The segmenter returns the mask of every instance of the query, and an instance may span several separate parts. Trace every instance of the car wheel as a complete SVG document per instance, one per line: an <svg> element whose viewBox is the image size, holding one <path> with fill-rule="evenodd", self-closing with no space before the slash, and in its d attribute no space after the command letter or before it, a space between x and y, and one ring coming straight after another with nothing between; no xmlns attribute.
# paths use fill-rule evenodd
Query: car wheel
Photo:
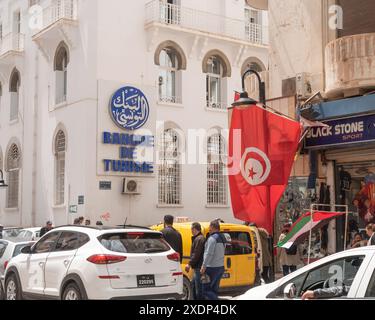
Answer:
<svg viewBox="0 0 375 320"><path fill-rule="evenodd" d="M65 289L63 293L63 300L83 300L81 292L78 286L74 283L70 283Z"/></svg>
<svg viewBox="0 0 375 320"><path fill-rule="evenodd" d="M185 277L183 279L183 293L182 300L192 300L193 298L192 285L190 281Z"/></svg>
<svg viewBox="0 0 375 320"><path fill-rule="evenodd" d="M5 287L5 293L4 291L5 299L8 300L22 300L22 294L20 285L17 277L15 274L11 274L6 280Z"/></svg>

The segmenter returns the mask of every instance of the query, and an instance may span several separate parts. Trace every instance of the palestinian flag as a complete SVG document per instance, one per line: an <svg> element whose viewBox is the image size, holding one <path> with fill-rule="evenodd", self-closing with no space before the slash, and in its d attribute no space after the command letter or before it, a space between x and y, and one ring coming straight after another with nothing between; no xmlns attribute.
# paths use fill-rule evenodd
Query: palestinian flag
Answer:
<svg viewBox="0 0 375 320"><path fill-rule="evenodd" d="M299 242L305 239L309 234L311 227L313 231L321 228L331 220L340 216L345 215L345 212L335 212L317 211L313 212L313 218L311 222L311 214L312 213L308 212L301 216L292 226L290 232L286 236L284 240L280 242L277 246L281 248L289 249L294 243Z"/></svg>

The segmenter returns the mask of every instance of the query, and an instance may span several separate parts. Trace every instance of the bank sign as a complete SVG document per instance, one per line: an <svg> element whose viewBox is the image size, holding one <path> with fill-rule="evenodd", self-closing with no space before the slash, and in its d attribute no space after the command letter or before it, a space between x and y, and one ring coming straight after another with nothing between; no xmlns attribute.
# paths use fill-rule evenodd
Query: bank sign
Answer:
<svg viewBox="0 0 375 320"><path fill-rule="evenodd" d="M104 173L123 173L150 174L154 172L154 167L153 163L148 161L152 157L154 145L154 135L147 135L137 134L136 130L141 129L147 122L150 112L150 107L147 99L144 93L138 88L127 86L119 89L111 96L109 107L109 111L112 121L122 130L121 132L103 131L101 139L103 144L109 146L114 146L118 150L117 155L111 159L103 159ZM151 157L143 155L151 153Z"/></svg>
<svg viewBox="0 0 375 320"><path fill-rule="evenodd" d="M305 148L311 148L326 147L367 142L375 141L375 114L371 115L361 116L350 118L340 119L329 121L323 121L330 127L315 128L311 129L305 140Z"/></svg>

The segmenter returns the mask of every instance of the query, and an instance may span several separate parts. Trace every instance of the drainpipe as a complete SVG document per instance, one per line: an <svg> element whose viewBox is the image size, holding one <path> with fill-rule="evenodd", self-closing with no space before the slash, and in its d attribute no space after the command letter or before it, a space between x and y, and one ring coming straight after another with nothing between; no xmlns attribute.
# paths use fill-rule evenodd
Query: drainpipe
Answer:
<svg viewBox="0 0 375 320"><path fill-rule="evenodd" d="M38 93L39 87L39 54L40 53L36 52L35 57L35 65L34 88L34 113L33 122L34 126L33 131L34 132L33 139L33 149L32 172L32 202L31 217L32 227L36 226L36 199L37 193L36 194L37 183L37 164L38 134L38 115L39 97Z"/></svg>

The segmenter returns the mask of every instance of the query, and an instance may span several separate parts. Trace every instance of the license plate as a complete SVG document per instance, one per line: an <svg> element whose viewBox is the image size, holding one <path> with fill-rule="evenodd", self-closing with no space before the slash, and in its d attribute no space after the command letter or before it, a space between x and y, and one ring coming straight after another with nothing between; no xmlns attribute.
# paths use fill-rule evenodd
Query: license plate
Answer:
<svg viewBox="0 0 375 320"><path fill-rule="evenodd" d="M231 275L230 277L230 273L224 273L222 277L222 279L230 279Z"/></svg>
<svg viewBox="0 0 375 320"><path fill-rule="evenodd" d="M137 276L137 284L139 288L155 287L155 276L153 275L139 275L141 276Z"/></svg>

